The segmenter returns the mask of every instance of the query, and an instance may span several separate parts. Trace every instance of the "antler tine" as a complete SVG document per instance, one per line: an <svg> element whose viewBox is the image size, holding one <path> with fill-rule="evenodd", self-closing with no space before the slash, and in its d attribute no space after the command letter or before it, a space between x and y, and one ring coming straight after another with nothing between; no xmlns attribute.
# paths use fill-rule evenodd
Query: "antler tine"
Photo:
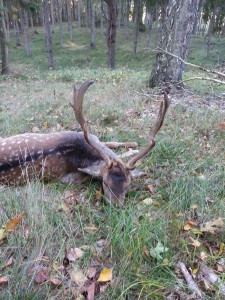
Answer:
<svg viewBox="0 0 225 300"><path fill-rule="evenodd" d="M90 134L89 136L87 123L83 115L83 98L86 91L90 85L94 83L95 82L91 80L87 80L77 89L75 85L74 88L73 103L69 103L73 109L76 119L80 125L84 134L84 137L87 143L95 149L100 155L105 162L106 162L107 166L111 166L112 162L110 158L105 153L102 149L101 145L94 140Z"/></svg>
<svg viewBox="0 0 225 300"><path fill-rule="evenodd" d="M170 104L170 102L167 94L164 90L164 99L161 103L159 111L157 120L154 126L151 130L150 132L148 145L143 149L141 150L133 157L127 162L127 166L128 168L132 168L135 163L144 156L151 151L151 150L155 145L155 136L160 129L163 123L165 115Z"/></svg>

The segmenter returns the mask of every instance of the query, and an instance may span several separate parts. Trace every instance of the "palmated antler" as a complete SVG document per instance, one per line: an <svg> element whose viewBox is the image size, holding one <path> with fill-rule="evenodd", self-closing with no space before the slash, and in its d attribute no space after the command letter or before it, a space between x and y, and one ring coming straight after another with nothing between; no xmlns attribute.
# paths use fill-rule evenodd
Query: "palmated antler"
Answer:
<svg viewBox="0 0 225 300"><path fill-rule="evenodd" d="M133 157L127 162L127 168L132 168L136 162L144 156L151 151L151 150L155 145L155 136L161 127L163 123L165 115L170 104L170 102L167 94L164 90L164 99L161 103L159 111L157 120L153 128L151 129L149 137L148 144L145 148L141 150Z"/></svg>
<svg viewBox="0 0 225 300"><path fill-rule="evenodd" d="M77 89L75 85L74 88L73 103L70 103L71 107L72 107L75 114L76 119L80 125L84 134L84 137L87 143L95 149L100 155L105 162L108 167L112 166L112 161L108 155L104 152L101 145L89 134L86 120L83 116L83 108L82 110L83 102L83 98L86 91L90 85L94 83L95 82L91 80L87 80Z"/></svg>

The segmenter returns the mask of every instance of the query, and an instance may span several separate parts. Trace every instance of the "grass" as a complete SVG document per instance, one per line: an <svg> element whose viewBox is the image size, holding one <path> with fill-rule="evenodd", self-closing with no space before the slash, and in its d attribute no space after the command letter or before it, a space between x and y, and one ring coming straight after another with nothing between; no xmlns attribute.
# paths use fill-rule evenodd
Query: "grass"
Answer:
<svg viewBox="0 0 225 300"><path fill-rule="evenodd" d="M217 125L224 121L224 108L221 98L222 87L204 82L188 81L187 86L189 91L182 94L172 94L173 100L164 124L156 139L156 145L151 154L140 161L139 168L149 175L144 179L135 181L127 196L126 205L123 209L105 205L104 201L96 199L96 193L100 188L100 183L91 180L83 185L66 186L59 183L44 185L40 181L27 183L24 187L4 187L1 193L0 225L5 224L16 215L25 210L26 216L16 230L10 234L0 249L0 276L9 276L8 286L0 285L0 299L72 299L73 289L72 283L53 267L55 263L62 264L66 249L77 247L84 249L85 255L77 263L84 273L92 266L113 268L113 280L106 290L98 295L95 299L165 299L176 290L188 294L186 284L176 266L180 259L193 270L200 261L201 252L207 253L207 264L214 268L224 255L224 251L218 256L220 244L225 240L225 231L213 235L209 233L195 235L192 231L184 231L183 227L189 219L203 224L214 219L225 218L224 159L224 129L220 129ZM0 122L0 135L4 137L30 131L37 126L41 132L47 132L60 126L66 129L74 129L74 117L68 105L72 95L72 87L75 81L78 85L86 79L94 79L95 83L86 94L84 112L90 123L90 131L105 141L138 141L141 148L145 145L149 129L154 122L158 106L146 96L146 85L154 56L142 50L147 42L144 33L141 37L139 50L136 60L131 56L132 40L125 40L122 32L118 32L117 67L114 72L106 69L106 48L104 38L98 31L96 35L96 48L92 50L88 48L89 34L84 28L81 32L76 31L75 44L86 47L77 50L60 47L58 31L54 35L54 54L57 70L47 71L42 30L38 28L39 34L32 37L32 58L24 58L23 49L10 48L13 75L0 78L1 103ZM34 283L33 270L36 265L49 266L53 275L59 276L63 284L56 288L48 282L41 284ZM205 44L202 37L192 40L190 60L195 63L199 62L208 67L214 67L216 55L212 54L206 64L205 54L199 44ZM77 204L70 204L69 211L63 206L66 192L71 189L79 200ZM147 254L154 250L159 242L169 250L160 252L161 257L151 257ZM200 248L193 247L189 237L200 240ZM187 70L183 77L188 78L196 76L196 71ZM221 299L217 290L214 294L208 291L208 298ZM221 44L218 38L214 53L222 53ZM99 249L97 245L101 240L105 240L105 246ZM141 201L150 197L153 201L147 205ZM14 260L12 264L5 268L6 263L12 256ZM151 95L159 99L156 91L150 91ZM153 192L149 192L147 185L153 185ZM67 35L64 44L68 44Z"/></svg>

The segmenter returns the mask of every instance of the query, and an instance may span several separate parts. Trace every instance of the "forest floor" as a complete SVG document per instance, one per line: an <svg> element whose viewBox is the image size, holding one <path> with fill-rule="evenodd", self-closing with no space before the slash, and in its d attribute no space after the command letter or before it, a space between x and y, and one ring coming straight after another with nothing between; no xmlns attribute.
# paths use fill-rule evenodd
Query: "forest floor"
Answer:
<svg viewBox="0 0 225 300"><path fill-rule="evenodd" d="M222 299L222 289L225 283L225 232L224 228L225 210L225 174L224 170L225 148L225 101L224 86L208 80L199 80L190 78L209 76L188 67L183 75L186 82L184 90L171 89L171 105L162 128L156 138L156 145L152 152L138 163L138 168L147 173L147 177L134 181L126 197L125 207L121 208L107 205L104 201L100 182L92 180L81 185L65 185L58 183L44 184L40 181L27 182L26 186L18 187L2 186L0 190L0 228L11 220L15 223L14 217L24 212L18 225L0 244L0 299L92 299L94 286L97 299L169 299L196 299L181 271L180 262L184 264L206 299ZM75 129L79 127L68 104L72 97L72 88L74 83L79 86L86 79L96 80L85 95L84 113L89 123L90 131L104 141L137 141L141 149L147 142L149 130L154 123L162 96L158 89L150 90L147 85L154 54L146 50L147 39L142 33L137 58L132 58L132 41L124 39L123 32L118 32L117 69L110 72L106 66L106 48L104 38L100 32L96 32L96 49L89 49L89 33L84 29L76 34L76 39L72 43L65 39L65 46L60 48L58 31L54 35L54 49L56 69L48 72L43 32L38 28L39 33L32 36L32 57L25 59L22 47L15 49L11 41L10 56L12 64L12 75L0 77L0 136L5 137L26 132L46 132ZM206 42L201 36L193 39L190 51L190 61L211 69L221 63L225 53L219 38L215 40L210 57L206 57ZM207 266L219 279L212 286L202 276L201 270ZM102 282L95 282L104 267Z"/></svg>

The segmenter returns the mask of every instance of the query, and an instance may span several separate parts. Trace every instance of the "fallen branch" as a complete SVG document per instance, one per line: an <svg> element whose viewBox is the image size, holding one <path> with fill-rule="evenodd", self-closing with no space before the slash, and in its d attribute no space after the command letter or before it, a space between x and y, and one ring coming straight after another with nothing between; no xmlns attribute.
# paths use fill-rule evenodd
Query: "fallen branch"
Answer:
<svg viewBox="0 0 225 300"><path fill-rule="evenodd" d="M207 73L209 73L224 77L225 79L225 74L217 71L207 69L203 67L190 63L187 62L180 57L170 52L166 51L161 48L153 49L149 48L145 48L147 49L154 52L160 52L164 54L166 54L178 59L183 63L186 65L196 68ZM224 81L223 83L225 84Z"/></svg>
<svg viewBox="0 0 225 300"><path fill-rule="evenodd" d="M116 149L122 147L130 148L134 148L138 147L138 143L136 142L107 142L103 143L109 148L112 149Z"/></svg>
<svg viewBox="0 0 225 300"><path fill-rule="evenodd" d="M183 262L178 262L178 265L187 283L188 287L192 292L196 293L199 298L200 296L200 299L204 300L206 299L202 292L201 291L198 286L194 281L190 274L189 273L186 267Z"/></svg>
<svg viewBox="0 0 225 300"><path fill-rule="evenodd" d="M220 278L214 273L212 269L208 268L206 264L205 263L201 263L199 270L198 278L204 282L205 282L207 286L211 286L215 284L219 287L220 293L223 296L225 296L225 286L222 282Z"/></svg>

